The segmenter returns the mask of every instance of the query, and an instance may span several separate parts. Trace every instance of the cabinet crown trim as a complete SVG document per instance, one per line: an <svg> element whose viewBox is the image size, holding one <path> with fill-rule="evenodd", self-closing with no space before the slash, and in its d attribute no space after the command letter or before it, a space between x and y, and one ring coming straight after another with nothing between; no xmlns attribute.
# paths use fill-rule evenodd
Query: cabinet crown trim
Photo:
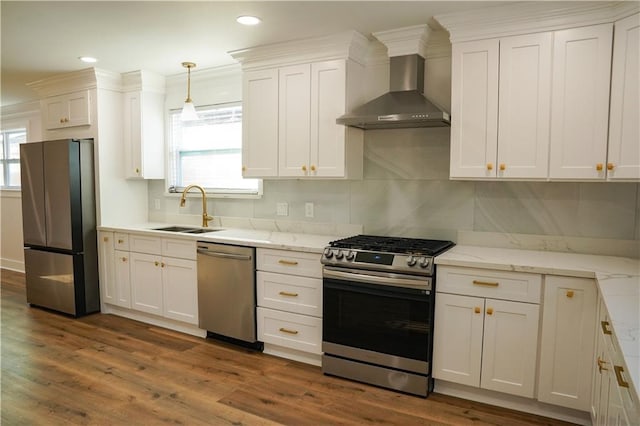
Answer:
<svg viewBox="0 0 640 426"><path fill-rule="evenodd" d="M78 71L63 73L32 82L26 85L34 90L41 98L66 94L82 90L88 90L97 88L115 90L121 90L122 84L122 79L121 74L97 68L88 68Z"/></svg>
<svg viewBox="0 0 640 426"><path fill-rule="evenodd" d="M338 59L351 59L363 65L365 64L368 51L369 40L361 34L355 31L350 31L328 36L298 40L253 47L227 52L241 64L243 71L319 61Z"/></svg>
<svg viewBox="0 0 640 426"><path fill-rule="evenodd" d="M438 15L434 17L450 34L451 43L474 40L508 36L570 28L612 22L638 12L640 8L639 2L621 2L582 2L575 4L568 2L521 2L495 6L477 10Z"/></svg>
<svg viewBox="0 0 640 426"><path fill-rule="evenodd" d="M124 92L131 91L144 91L165 94L165 77L145 70L138 70L136 71L128 72L122 74L122 84Z"/></svg>

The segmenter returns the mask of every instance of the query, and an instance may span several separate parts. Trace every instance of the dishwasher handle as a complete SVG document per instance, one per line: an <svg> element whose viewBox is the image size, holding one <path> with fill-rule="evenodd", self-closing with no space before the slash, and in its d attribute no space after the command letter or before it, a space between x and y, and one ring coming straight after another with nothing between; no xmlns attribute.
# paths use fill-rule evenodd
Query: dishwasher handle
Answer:
<svg viewBox="0 0 640 426"><path fill-rule="evenodd" d="M206 255L207 256L223 258L237 260L242 260L247 261L253 258L249 255L240 255L224 253L216 252L198 248L197 251L198 254Z"/></svg>

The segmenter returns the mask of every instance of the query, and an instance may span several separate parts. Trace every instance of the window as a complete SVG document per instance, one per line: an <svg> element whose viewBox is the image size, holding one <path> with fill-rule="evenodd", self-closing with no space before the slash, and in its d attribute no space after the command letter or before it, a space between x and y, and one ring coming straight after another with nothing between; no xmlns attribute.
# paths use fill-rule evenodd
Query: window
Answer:
<svg viewBox="0 0 640 426"><path fill-rule="evenodd" d="M229 103L198 108L199 119L195 121L181 121L179 110L170 112L169 170L167 183L170 192L178 192L191 184L197 184L206 188L208 193L217 194L261 195L262 183L260 179L242 179L242 107L240 103Z"/></svg>
<svg viewBox="0 0 640 426"><path fill-rule="evenodd" d="M26 142L27 136L26 128L16 128L14 129L4 130L0 131L0 188L5 189L16 189L20 188L20 151L19 147L20 143Z"/></svg>

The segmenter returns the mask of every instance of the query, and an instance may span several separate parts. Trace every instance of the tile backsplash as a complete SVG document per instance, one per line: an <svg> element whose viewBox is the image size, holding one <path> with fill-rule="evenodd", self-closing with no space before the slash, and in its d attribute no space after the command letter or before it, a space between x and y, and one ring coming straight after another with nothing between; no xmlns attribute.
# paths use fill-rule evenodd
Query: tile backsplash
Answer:
<svg viewBox="0 0 640 426"><path fill-rule="evenodd" d="M365 132L364 179L358 181L326 180L265 180L262 199L211 199L208 206L214 215L362 225L365 233L375 234L458 240L459 233L516 234L573 238L601 239L605 241L625 240L626 245L640 243L640 184L630 183L449 181L449 128L427 129L379 130ZM164 197L164 181L151 181L148 200L161 199L161 210L154 210L150 204L150 219L157 220L166 215L181 213L198 214L200 203L193 203L186 209L178 210L178 199ZM289 203L289 214L286 218L276 216L276 205L279 201ZM304 208L306 202L314 202L314 218L306 218Z"/></svg>

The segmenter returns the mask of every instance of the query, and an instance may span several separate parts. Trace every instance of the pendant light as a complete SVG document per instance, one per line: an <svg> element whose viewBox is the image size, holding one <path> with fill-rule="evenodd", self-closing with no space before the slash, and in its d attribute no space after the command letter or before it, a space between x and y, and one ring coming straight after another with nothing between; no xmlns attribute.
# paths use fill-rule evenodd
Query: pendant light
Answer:
<svg viewBox="0 0 640 426"><path fill-rule="evenodd" d="M184 103L181 115L181 121L188 121L197 120L198 116L196 111L192 100L190 96L190 74L191 68L195 68L196 64L192 62L183 62L182 65L183 67L187 68L188 72L187 93L187 97Z"/></svg>

